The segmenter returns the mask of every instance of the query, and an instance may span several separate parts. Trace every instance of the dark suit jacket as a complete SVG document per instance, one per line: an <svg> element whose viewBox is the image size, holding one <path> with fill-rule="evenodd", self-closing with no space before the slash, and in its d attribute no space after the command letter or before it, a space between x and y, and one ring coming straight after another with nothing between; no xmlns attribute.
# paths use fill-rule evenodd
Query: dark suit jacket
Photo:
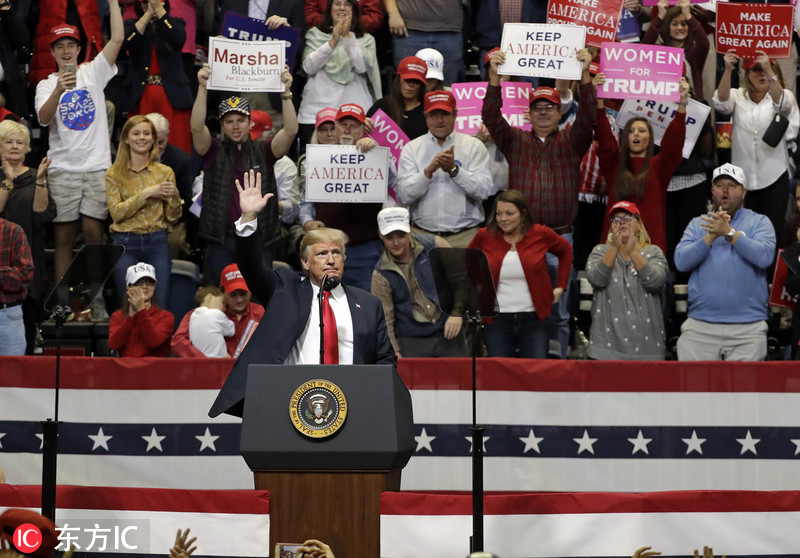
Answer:
<svg viewBox="0 0 800 558"><path fill-rule="evenodd" d="M164 91L173 108L184 110L191 108L194 98L189 79L185 72L182 57L182 49L186 40L185 23L182 18L171 18L168 13L155 22L156 34L148 24L143 34L139 34L135 27L136 19L125 20L125 41L123 47L129 53L130 61L128 72L124 78L119 103L120 109L124 112L131 111L144 92L154 43L161 74Z"/></svg>
<svg viewBox="0 0 800 558"><path fill-rule="evenodd" d="M275 271L267 267L258 256L258 237L254 234L248 237L236 237L238 266L254 296L265 304L266 311L255 332L235 364L209 413L211 417L226 413L237 416L242 416L248 369L249 364L279 364L284 363L304 330L309 317L313 300L313 290L309 279L303 280L293 271L284 269ZM344 285L345 290L352 317L354 333L353 364L390 364L396 367L397 358L389 341L382 305L378 299L366 291Z"/></svg>

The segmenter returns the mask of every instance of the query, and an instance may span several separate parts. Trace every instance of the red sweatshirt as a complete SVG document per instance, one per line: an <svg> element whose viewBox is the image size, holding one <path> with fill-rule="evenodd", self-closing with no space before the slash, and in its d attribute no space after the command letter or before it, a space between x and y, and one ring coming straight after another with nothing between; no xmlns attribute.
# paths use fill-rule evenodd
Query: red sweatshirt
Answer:
<svg viewBox="0 0 800 558"><path fill-rule="evenodd" d="M174 317L170 312L153 305L147 310L141 310L132 317L120 310L115 311L110 318L108 344L109 348L118 352L120 357L141 357L145 356L162 357L168 357L170 345L174 324Z"/></svg>
<svg viewBox="0 0 800 558"><path fill-rule="evenodd" d="M644 194L642 199L626 199L638 205L642 220L653 244L659 246L666 254L666 234L665 229L666 221L665 204L667 188L672 177L682 161L682 150L686 132L685 113L676 112L675 116L668 126L662 139L660 152L651 159L646 179ZM607 118L598 118L597 132L598 150L602 174L606 181L608 200L607 206L609 210L620 199L615 195L614 187L620 155L617 141L614 137ZM644 158L632 158L633 172L639 171L644 163ZM606 217L601 238L605 239L608 235L610 214L607 209Z"/></svg>

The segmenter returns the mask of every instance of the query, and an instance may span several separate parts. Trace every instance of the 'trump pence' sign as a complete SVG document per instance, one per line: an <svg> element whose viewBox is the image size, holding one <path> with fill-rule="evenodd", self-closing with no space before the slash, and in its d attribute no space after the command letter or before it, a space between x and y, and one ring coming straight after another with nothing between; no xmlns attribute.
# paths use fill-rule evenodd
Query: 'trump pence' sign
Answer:
<svg viewBox="0 0 800 558"><path fill-rule="evenodd" d="M306 200L315 202L383 203L386 199L388 182L389 149L384 147L375 147L364 154L357 147L350 145L318 145L312 144L307 146L306 155Z"/></svg>

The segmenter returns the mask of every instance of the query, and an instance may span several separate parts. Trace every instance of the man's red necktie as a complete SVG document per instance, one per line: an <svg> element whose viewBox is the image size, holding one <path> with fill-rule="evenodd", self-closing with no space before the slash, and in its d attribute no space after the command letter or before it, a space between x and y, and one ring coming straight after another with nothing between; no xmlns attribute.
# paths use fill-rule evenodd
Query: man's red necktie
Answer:
<svg viewBox="0 0 800 558"><path fill-rule="evenodd" d="M339 364L338 337L336 321L334 313L329 301L331 293L328 291L323 291L323 299L322 306L324 329L324 360L325 364Z"/></svg>

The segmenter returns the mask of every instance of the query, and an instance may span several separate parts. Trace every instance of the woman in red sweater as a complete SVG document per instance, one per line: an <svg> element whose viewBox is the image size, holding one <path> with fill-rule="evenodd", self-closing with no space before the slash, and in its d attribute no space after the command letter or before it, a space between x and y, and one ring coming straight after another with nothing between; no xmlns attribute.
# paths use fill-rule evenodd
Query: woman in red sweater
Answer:
<svg viewBox="0 0 800 558"><path fill-rule="evenodd" d="M613 135L608 118L598 118L596 133L601 172L607 186L608 208L622 200L633 202L639 207L643 221L647 223L652 242L666 252L666 217L665 209L667 189L672 176L682 161L682 151L686 133L685 116L690 88L685 78L681 78L680 91L680 100L677 111L663 135L659 155L654 155L655 144L651 125L646 119L637 117L629 119L620 135L619 144ZM602 236L606 236L609 230L610 216L607 212ZM598 99L598 110L600 115L604 116L602 99ZM598 74L594 83L599 84L604 83L604 75Z"/></svg>
<svg viewBox="0 0 800 558"><path fill-rule="evenodd" d="M556 303L566 288L572 261L572 248L564 238L546 226L535 224L524 197L519 191L509 190L498 194L495 213L489 216L486 228L481 228L468 247L481 249L487 256L497 294L499 312L484 329L489 357L547 358L549 339L546 320L551 313L552 305ZM556 288L553 289L545 258L548 252L555 254L559 261Z"/></svg>
<svg viewBox="0 0 800 558"><path fill-rule="evenodd" d="M170 346L174 323L174 315L152 303L156 282L155 268L149 264L140 262L127 269L126 276L127 294L121 310L117 310L110 318L109 329L108 346L122 357L141 357L145 356L164 357L169 356Z"/></svg>

